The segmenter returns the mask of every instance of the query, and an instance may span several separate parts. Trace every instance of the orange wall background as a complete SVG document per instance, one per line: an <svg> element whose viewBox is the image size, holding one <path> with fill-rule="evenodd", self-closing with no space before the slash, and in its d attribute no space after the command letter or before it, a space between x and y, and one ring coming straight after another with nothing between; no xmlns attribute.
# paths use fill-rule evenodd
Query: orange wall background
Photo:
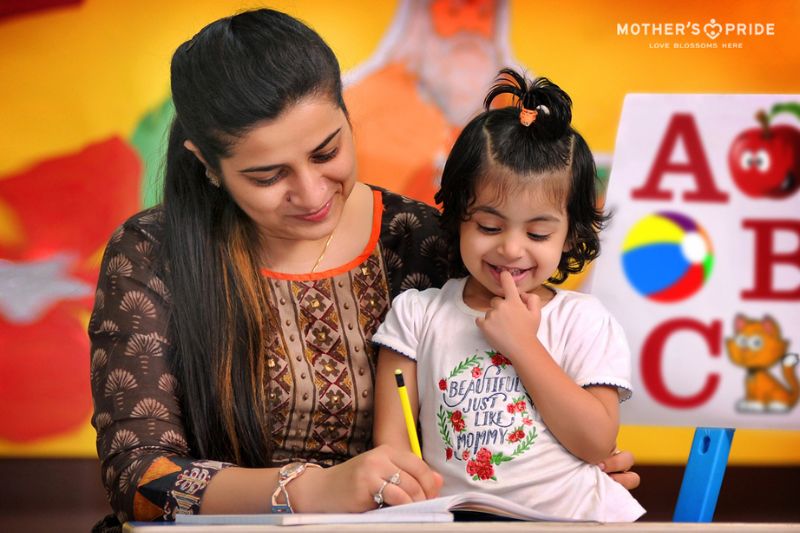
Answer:
<svg viewBox="0 0 800 533"><path fill-rule="evenodd" d="M570 0L558 3L519 0L510 2L510 41L512 54L534 74L548 76L567 89L574 101L575 124L596 152L613 154L616 128L625 94L631 92L800 93L800 2L792 0L717 2L700 3L681 0L666 2ZM227 0L118 1L90 0L74 5L0 18L0 117L0 182L38 170L37 163L80 152L88 146L110 139L131 140L143 117L159 109L169 96L168 68L172 50L209 21L264 3ZM267 3L309 23L331 44L345 72L367 60L379 44L399 5L394 1L325 0L283 1ZM617 25L627 23L709 22L712 18L721 22L774 23L775 35L726 38L743 46L735 49L654 48L656 42L689 42L690 38L617 35ZM89 425L90 401L85 394L76 396L74 407L84 422L35 439L8 436L0 431L0 456L94 456L94 432ZM623 426L619 445L633 451L641 463L683 463L688 453L693 429ZM732 464L800 464L800 432L739 430L733 440ZM23 425L43 404L35 398L7 396L2 390L25 380L38 387L36 368L21 374L15 362L4 356L14 339L13 327L0 328L0 428L6 416ZM22 250L28 237L15 204L0 192L0 250ZM75 329L85 328L88 298L62 316ZM81 193L105 201L104 184L114 186L113 173ZM56 383L36 390L57 404L61 388ZM73 367L84 373L89 388L89 349ZM97 267L100 242L84 261ZM55 192L41 186L28 204ZM71 222L69 212L57 221L69 229ZM119 212L117 223L131 212ZM20 253L16 260L36 258Z"/></svg>

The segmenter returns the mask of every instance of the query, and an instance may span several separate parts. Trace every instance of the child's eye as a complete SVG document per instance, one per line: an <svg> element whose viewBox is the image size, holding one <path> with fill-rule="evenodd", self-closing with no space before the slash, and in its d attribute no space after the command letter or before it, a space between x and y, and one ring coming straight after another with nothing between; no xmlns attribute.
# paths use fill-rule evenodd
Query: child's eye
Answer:
<svg viewBox="0 0 800 533"><path fill-rule="evenodd" d="M528 236L531 240L536 241L544 241L549 240L550 236L549 234L545 235L542 234L528 233Z"/></svg>
<svg viewBox="0 0 800 533"><path fill-rule="evenodd" d="M315 154L312 156L312 160L316 163L324 163L329 161L333 159L338 153L338 147L332 149L327 152Z"/></svg>
<svg viewBox="0 0 800 533"><path fill-rule="evenodd" d="M487 234L494 234L499 232L500 230L499 228L486 226L479 224L476 223L480 232Z"/></svg>

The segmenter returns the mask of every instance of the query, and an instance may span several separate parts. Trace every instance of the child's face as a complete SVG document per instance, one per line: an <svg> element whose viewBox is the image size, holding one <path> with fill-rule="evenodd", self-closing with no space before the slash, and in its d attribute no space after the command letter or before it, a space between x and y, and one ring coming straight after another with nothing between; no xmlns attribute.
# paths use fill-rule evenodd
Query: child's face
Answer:
<svg viewBox="0 0 800 533"><path fill-rule="evenodd" d="M568 228L568 218L564 205L556 205L533 186L499 198L495 189L490 185L478 187L471 217L460 225L460 251L464 263L473 278L470 282L477 291L479 301L470 302L479 305L487 304L495 296L504 296L499 275L504 270L510 271L519 291L529 293L538 289L555 272L565 247Z"/></svg>

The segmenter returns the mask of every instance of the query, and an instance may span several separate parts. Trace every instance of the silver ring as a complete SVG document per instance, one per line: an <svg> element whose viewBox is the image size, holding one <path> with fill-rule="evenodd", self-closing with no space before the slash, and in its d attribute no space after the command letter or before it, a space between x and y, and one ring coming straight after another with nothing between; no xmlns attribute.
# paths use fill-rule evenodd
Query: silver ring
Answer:
<svg viewBox="0 0 800 533"><path fill-rule="evenodd" d="M381 486L377 492L373 496L373 501L377 504L379 508L383 507L384 503L383 491L389 483L389 481L384 480Z"/></svg>
<svg viewBox="0 0 800 533"><path fill-rule="evenodd" d="M400 471L397 471L396 473L392 475L388 481L390 483L394 485L399 485L400 481Z"/></svg>

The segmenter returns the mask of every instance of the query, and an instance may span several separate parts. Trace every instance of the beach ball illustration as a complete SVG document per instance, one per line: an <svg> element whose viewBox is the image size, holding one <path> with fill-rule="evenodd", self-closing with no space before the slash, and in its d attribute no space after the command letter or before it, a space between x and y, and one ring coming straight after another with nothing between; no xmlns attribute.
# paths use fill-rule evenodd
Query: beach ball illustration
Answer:
<svg viewBox="0 0 800 533"><path fill-rule="evenodd" d="M653 301L662 302L676 302L689 297L698 291L708 279L712 271L714 258L711 242L705 230L690 217L676 212L663 211L648 215L639 220L630 230L625 239L622 249L622 260L624 272L629 282L638 293Z"/></svg>

